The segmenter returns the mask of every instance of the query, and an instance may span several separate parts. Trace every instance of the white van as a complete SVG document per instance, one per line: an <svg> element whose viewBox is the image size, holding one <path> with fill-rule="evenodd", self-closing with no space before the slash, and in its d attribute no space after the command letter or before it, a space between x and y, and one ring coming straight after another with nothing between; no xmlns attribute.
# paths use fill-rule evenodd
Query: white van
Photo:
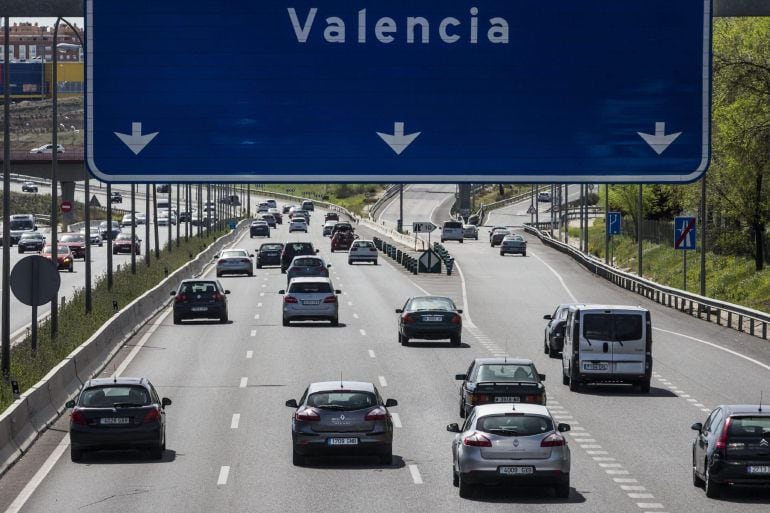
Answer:
<svg viewBox="0 0 770 513"><path fill-rule="evenodd" d="M569 385L571 391L577 390L582 383L615 382L630 383L638 387L642 393L649 393L652 368L652 332L650 312L644 308L632 306L600 305L572 305L567 315L562 356L563 384Z"/></svg>
<svg viewBox="0 0 770 513"><path fill-rule="evenodd" d="M169 210L170 207L170 203L168 199L158 199L157 202L157 208L159 211L162 210Z"/></svg>
<svg viewBox="0 0 770 513"><path fill-rule="evenodd" d="M442 243L448 240L456 240L463 244L464 236L464 227L462 221L446 221L443 225L441 235L441 241Z"/></svg>

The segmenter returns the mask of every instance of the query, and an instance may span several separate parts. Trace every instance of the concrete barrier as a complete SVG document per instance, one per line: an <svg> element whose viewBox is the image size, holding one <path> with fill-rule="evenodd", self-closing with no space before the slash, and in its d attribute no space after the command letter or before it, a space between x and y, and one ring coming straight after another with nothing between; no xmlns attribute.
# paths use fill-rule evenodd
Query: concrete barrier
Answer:
<svg viewBox="0 0 770 513"><path fill-rule="evenodd" d="M50 391L47 382L42 381L25 393L27 400L31 424L38 433L46 429L58 416L58 411L52 406Z"/></svg>
<svg viewBox="0 0 770 513"><path fill-rule="evenodd" d="M64 403L76 396L82 384L76 373L76 369L74 360L67 358L48 373L38 384L47 382L52 406L59 416L65 411Z"/></svg>
<svg viewBox="0 0 770 513"><path fill-rule="evenodd" d="M7 411L0 415L0 476L21 456L21 452L13 440L10 427L11 423L11 412Z"/></svg>
<svg viewBox="0 0 770 513"><path fill-rule="evenodd" d="M30 412L27 397L30 393L28 390L24 395L11 406L11 419L10 424L11 436L15 445L20 449L23 454L40 433L34 428L30 419Z"/></svg>

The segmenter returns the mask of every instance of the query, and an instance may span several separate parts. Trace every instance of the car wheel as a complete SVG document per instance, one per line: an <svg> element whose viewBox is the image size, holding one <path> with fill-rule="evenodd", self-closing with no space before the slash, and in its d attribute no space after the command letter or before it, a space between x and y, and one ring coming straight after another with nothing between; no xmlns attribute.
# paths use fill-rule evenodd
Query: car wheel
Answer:
<svg viewBox="0 0 770 513"><path fill-rule="evenodd" d="M380 464L385 465L392 465L392 444L388 444L383 451L383 453L379 456Z"/></svg>
<svg viewBox="0 0 770 513"><path fill-rule="evenodd" d="M572 391L576 391L579 389L580 383L574 368L570 371L569 388Z"/></svg>
<svg viewBox="0 0 770 513"><path fill-rule="evenodd" d="M222 272L221 274L218 270L216 273L216 276L217 278L222 277Z"/></svg>
<svg viewBox="0 0 770 513"><path fill-rule="evenodd" d="M524 257L526 257L526 252L523 252L522 255Z"/></svg>
<svg viewBox="0 0 770 513"><path fill-rule="evenodd" d="M290 326L290 322L287 318L283 318L282 323L283 326Z"/></svg>
<svg viewBox="0 0 770 513"><path fill-rule="evenodd" d="M495 246L494 243L490 242L490 246L493 247Z"/></svg>
<svg viewBox="0 0 770 513"><path fill-rule="evenodd" d="M501 251L499 254L500 256L504 256L505 254L505 253Z"/></svg>
<svg viewBox="0 0 770 513"><path fill-rule="evenodd" d="M475 492L475 487L470 484L463 478L461 473L458 477L459 496L462 498L471 498L473 495L474 490Z"/></svg>
<svg viewBox="0 0 770 513"><path fill-rule="evenodd" d="M150 449L150 458L154 460L158 460L162 459L163 453L163 444L159 442L158 446L154 447Z"/></svg>
<svg viewBox="0 0 770 513"><path fill-rule="evenodd" d="M453 478L452 482L454 487L458 487L459 485L459 477L456 471L455 472L453 467Z"/></svg>
<svg viewBox="0 0 770 513"><path fill-rule="evenodd" d="M118 251L116 250L114 250L112 251L113 255L117 255L118 253Z"/></svg>
<svg viewBox="0 0 770 513"><path fill-rule="evenodd" d="M83 451L80 449L73 446L71 446L70 451L71 461L74 462L78 462L82 461L83 457Z"/></svg>
<svg viewBox="0 0 770 513"><path fill-rule="evenodd" d="M546 354L550 356L551 351L547 340L547 337L544 337L544 354Z"/></svg>
<svg viewBox="0 0 770 513"><path fill-rule="evenodd" d="M466 417L465 406L465 402L463 401L461 401L459 410L459 414L460 418L464 418Z"/></svg>
<svg viewBox="0 0 770 513"><path fill-rule="evenodd" d="M335 317L330 320L330 322L331 326L336 327L340 324L339 323L338 317Z"/></svg>
<svg viewBox="0 0 770 513"><path fill-rule="evenodd" d="M19 246L18 249L18 253L20 254L24 253L24 249L23 251L22 247Z"/></svg>
<svg viewBox="0 0 770 513"><path fill-rule="evenodd" d="M305 464L305 459L304 455L300 454L295 450L293 450L293 455L292 462L294 466L304 466Z"/></svg>
<svg viewBox="0 0 770 513"><path fill-rule="evenodd" d="M562 379L563 385L569 385L569 378L565 372L564 373L564 369L562 369Z"/></svg>
<svg viewBox="0 0 770 513"><path fill-rule="evenodd" d="M376 259L372 261L373 265L377 266L378 264L378 260Z"/></svg>
<svg viewBox="0 0 770 513"><path fill-rule="evenodd" d="M69 267L68 272L73 273L74 271L74 263L71 263Z"/></svg>
<svg viewBox="0 0 770 513"><path fill-rule="evenodd" d="M458 335L450 337L450 344L454 346L459 346L461 343L461 335Z"/></svg>
<svg viewBox="0 0 770 513"><path fill-rule="evenodd" d="M639 387L639 391L643 394L649 394L650 392L651 385L649 380L643 382L638 385Z"/></svg>
<svg viewBox="0 0 770 513"><path fill-rule="evenodd" d="M226 311L219 319L220 323L227 323L228 321L228 315Z"/></svg>
<svg viewBox="0 0 770 513"><path fill-rule="evenodd" d="M348 265L352 265L353 263L353 261L349 259L348 261Z"/></svg>
<svg viewBox="0 0 770 513"><path fill-rule="evenodd" d="M710 472L708 466L708 462L706 462L706 467L704 485L705 493L708 498L712 498L716 499L721 497L721 485L713 481L711 477Z"/></svg>
<svg viewBox="0 0 770 513"><path fill-rule="evenodd" d="M254 272L253 271L249 271L248 274L249 277L253 277L254 276Z"/></svg>
<svg viewBox="0 0 770 513"><path fill-rule="evenodd" d="M176 325L181 324L182 318L181 320L181 316L175 315L173 317L173 323Z"/></svg>
<svg viewBox="0 0 770 513"><path fill-rule="evenodd" d="M695 465L693 464L692 470L692 474L693 486L700 488L704 487L705 481L699 476L698 476Z"/></svg>
<svg viewBox="0 0 770 513"><path fill-rule="evenodd" d="M554 490L556 498L562 498L564 499L569 497L570 491L570 483L568 477L567 480L559 483L555 485Z"/></svg>

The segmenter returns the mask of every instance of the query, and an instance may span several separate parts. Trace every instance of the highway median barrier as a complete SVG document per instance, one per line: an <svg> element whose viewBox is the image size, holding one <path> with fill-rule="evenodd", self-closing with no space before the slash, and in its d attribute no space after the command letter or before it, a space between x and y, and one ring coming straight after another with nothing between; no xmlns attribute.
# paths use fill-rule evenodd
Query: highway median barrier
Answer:
<svg viewBox="0 0 770 513"><path fill-rule="evenodd" d="M33 426L30 418L31 414L27 398L29 391L26 391L8 410L11 410L10 429L13 442L23 454L34 441L40 433Z"/></svg>
<svg viewBox="0 0 770 513"><path fill-rule="evenodd" d="M56 414L50 419L50 423L59 415L65 411L64 403L76 396L82 384L76 373L75 361L70 358L67 358L49 372L36 386L44 382L48 384L51 403Z"/></svg>
<svg viewBox="0 0 770 513"><path fill-rule="evenodd" d="M18 446L15 444L12 436L11 425L12 416L10 410L0 414L0 476L4 473L11 464L21 457L21 452Z"/></svg>
<svg viewBox="0 0 770 513"><path fill-rule="evenodd" d="M48 383L41 382L40 385L32 388L25 393L30 414L29 419L33 428L39 433L43 431L57 418L58 414L51 402L51 397Z"/></svg>

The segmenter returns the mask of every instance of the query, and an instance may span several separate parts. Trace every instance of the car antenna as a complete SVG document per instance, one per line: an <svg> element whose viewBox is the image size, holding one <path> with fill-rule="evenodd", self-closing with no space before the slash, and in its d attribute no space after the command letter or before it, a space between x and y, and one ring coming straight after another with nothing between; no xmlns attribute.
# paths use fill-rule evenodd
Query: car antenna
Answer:
<svg viewBox="0 0 770 513"><path fill-rule="evenodd" d="M763 396L763 392L764 391L760 390L760 399L758 412L762 413L762 406Z"/></svg>
<svg viewBox="0 0 770 513"><path fill-rule="evenodd" d="M342 371L340 371L340 387L341 389L344 388L343 383L342 375Z"/></svg>

